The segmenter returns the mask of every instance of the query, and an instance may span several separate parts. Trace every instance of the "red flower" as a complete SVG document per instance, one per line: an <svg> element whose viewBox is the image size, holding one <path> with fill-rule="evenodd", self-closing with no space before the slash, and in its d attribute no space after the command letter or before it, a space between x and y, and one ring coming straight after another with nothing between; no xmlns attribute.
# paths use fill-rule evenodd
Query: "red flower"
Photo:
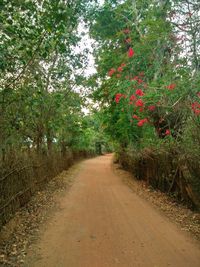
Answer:
<svg viewBox="0 0 200 267"><path fill-rule="evenodd" d="M171 133L169 129L168 128L165 132L165 135L170 135Z"/></svg>
<svg viewBox="0 0 200 267"><path fill-rule="evenodd" d="M130 47L128 51L128 56L129 58L133 57L135 53L133 49Z"/></svg>
<svg viewBox="0 0 200 267"><path fill-rule="evenodd" d="M130 101L135 101L137 99L135 95L134 94L130 96Z"/></svg>
<svg viewBox="0 0 200 267"><path fill-rule="evenodd" d="M143 107L144 105L143 101L140 99L136 101L135 105L138 107Z"/></svg>
<svg viewBox="0 0 200 267"><path fill-rule="evenodd" d="M138 77L140 76L136 76L133 78L131 79L134 80L138 82L139 83L143 83L143 80Z"/></svg>
<svg viewBox="0 0 200 267"><path fill-rule="evenodd" d="M135 94L139 96L143 96L144 94L144 93L141 89L137 89L135 92Z"/></svg>
<svg viewBox="0 0 200 267"><path fill-rule="evenodd" d="M144 124L142 120L137 123L137 125L140 127L144 125L142 124Z"/></svg>
<svg viewBox="0 0 200 267"><path fill-rule="evenodd" d="M127 64L123 63L122 62L121 67L125 67L126 65Z"/></svg>
<svg viewBox="0 0 200 267"><path fill-rule="evenodd" d="M137 83L143 83L143 80L141 79L136 80L139 82Z"/></svg>
<svg viewBox="0 0 200 267"><path fill-rule="evenodd" d="M139 117L137 115L133 115L132 118L139 120Z"/></svg>
<svg viewBox="0 0 200 267"><path fill-rule="evenodd" d="M200 104L197 102L193 102L191 105L193 111L196 115L200 115Z"/></svg>
<svg viewBox="0 0 200 267"><path fill-rule="evenodd" d="M191 106L193 110L197 108L200 108L200 104L197 102L193 102Z"/></svg>
<svg viewBox="0 0 200 267"><path fill-rule="evenodd" d="M117 72L122 72L123 70L124 69L120 66L120 68L119 66L117 70L119 71Z"/></svg>
<svg viewBox="0 0 200 267"><path fill-rule="evenodd" d="M140 127L144 125L145 122L146 124L148 121L148 119L146 118L141 120L136 124Z"/></svg>
<svg viewBox="0 0 200 267"><path fill-rule="evenodd" d="M167 89L172 90L176 87L176 84L173 83L171 84L165 87L167 87Z"/></svg>
<svg viewBox="0 0 200 267"><path fill-rule="evenodd" d="M150 111L154 111L156 107L155 105L151 105L149 106L148 107L148 108Z"/></svg>
<svg viewBox="0 0 200 267"><path fill-rule="evenodd" d="M122 97L125 98L125 95L120 93L119 93L115 95L115 103L116 101L117 105Z"/></svg>
<svg viewBox="0 0 200 267"><path fill-rule="evenodd" d="M113 68L111 68L108 73L108 74L110 77L115 73L115 69Z"/></svg>
<svg viewBox="0 0 200 267"><path fill-rule="evenodd" d="M200 109L195 109L194 112L196 115L200 115Z"/></svg>

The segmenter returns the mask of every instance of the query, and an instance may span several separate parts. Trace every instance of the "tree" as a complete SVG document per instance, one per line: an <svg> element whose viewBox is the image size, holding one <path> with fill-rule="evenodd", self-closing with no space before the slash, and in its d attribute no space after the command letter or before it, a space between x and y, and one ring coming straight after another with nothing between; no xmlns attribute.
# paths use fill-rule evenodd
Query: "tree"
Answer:
<svg viewBox="0 0 200 267"><path fill-rule="evenodd" d="M75 93L74 86L76 86L76 74L75 69L80 69L85 60L85 56L76 53L74 49L81 37L77 30L80 22L83 18L89 3L84 0L73 1L57 0L56 1L48 0L37 1L35 0L19 1L13 0L11 1L3 0L0 5L2 11L0 15L0 24L1 28L0 37L0 81L1 85L0 92L0 99L1 105L0 109L1 143L1 155L4 160L7 153L16 151L17 153L25 147L34 148L40 153L42 149L47 147L50 153L52 147L52 143L59 143L64 150L63 145L71 143L72 136L77 132L78 122L82 120L83 115L81 111L82 100L80 95Z"/></svg>

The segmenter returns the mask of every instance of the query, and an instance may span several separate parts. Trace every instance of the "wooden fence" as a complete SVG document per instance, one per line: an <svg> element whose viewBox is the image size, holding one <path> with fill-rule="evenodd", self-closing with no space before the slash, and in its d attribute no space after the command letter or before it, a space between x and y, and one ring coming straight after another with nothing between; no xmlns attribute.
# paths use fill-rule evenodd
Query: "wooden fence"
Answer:
<svg viewBox="0 0 200 267"><path fill-rule="evenodd" d="M54 177L62 171L68 169L72 164L76 160L82 157L87 157L89 153L85 152L67 152L64 158L60 153L57 152L50 156L44 155L26 155L26 157L23 156L22 159L18 160L13 163L8 162L1 166L0 173L0 228L8 221L19 208L29 201L32 195L44 185L48 181Z"/></svg>
<svg viewBox="0 0 200 267"><path fill-rule="evenodd" d="M122 166L133 173L135 177L139 180L144 180L151 186L169 194L173 195L178 199L185 202L195 208L200 209L200 167L199 162L195 159L184 158L180 153L176 151L160 152L156 151L144 150L143 153L137 154L135 155L124 152L119 155L119 160Z"/></svg>

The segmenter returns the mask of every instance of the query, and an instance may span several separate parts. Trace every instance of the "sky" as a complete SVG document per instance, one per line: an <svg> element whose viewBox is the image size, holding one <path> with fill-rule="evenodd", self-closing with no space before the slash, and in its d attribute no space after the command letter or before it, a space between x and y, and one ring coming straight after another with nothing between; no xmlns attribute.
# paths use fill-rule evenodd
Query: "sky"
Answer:
<svg viewBox="0 0 200 267"><path fill-rule="evenodd" d="M84 70L84 75L88 77L91 75L96 73L95 63L94 58L92 54L93 52L93 48L92 48L95 42L96 41L89 37L89 31L85 25L84 22L81 22L78 27L78 30L80 34L83 32L86 34L83 36L81 41L75 49L76 53L83 53L85 49L87 49L89 50L88 59L88 65ZM99 6L101 6L104 4L104 0L98 0Z"/></svg>
<svg viewBox="0 0 200 267"><path fill-rule="evenodd" d="M89 51L87 59L88 59L88 65L84 71L84 73L87 77L95 73L96 73L95 63L93 55L92 56L93 50L93 46L95 41L89 36L89 31L86 27L84 23L83 22L79 24L78 30L80 33L83 32L86 34L82 37L82 39L77 48L76 48L78 53L83 53L85 49L88 49Z"/></svg>

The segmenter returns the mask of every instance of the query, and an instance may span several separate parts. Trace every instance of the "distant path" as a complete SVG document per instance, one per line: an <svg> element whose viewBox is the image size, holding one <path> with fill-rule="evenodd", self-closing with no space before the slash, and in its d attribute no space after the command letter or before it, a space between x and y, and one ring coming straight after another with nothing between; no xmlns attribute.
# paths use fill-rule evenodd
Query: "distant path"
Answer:
<svg viewBox="0 0 200 267"><path fill-rule="evenodd" d="M37 245L41 255L40 259L35 259L25 266L46 267L138 267L163 267L167 266L180 267L200 267L200 249L190 238L180 231L162 215L147 202L131 191L113 171L111 166L112 158L111 154L84 161L83 166L76 178L74 184L70 190L62 200L61 208L54 216ZM33 254L27 257L33 257Z"/></svg>

